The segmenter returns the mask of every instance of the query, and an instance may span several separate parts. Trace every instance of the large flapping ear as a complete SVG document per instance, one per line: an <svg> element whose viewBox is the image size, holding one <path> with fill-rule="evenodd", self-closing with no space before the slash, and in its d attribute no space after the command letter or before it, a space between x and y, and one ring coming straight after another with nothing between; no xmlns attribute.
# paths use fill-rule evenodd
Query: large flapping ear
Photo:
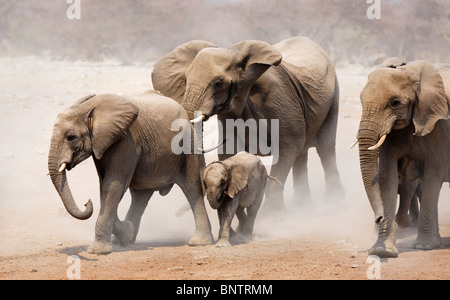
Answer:
<svg viewBox="0 0 450 300"><path fill-rule="evenodd" d="M433 65L425 61L414 61L401 68L403 68L411 73L411 77L418 82L417 89L417 97L414 110L413 121L416 130L415 135L418 136L425 136L433 130L437 121L443 119L448 119L449 110L447 97L445 91L442 77Z"/></svg>
<svg viewBox="0 0 450 300"><path fill-rule="evenodd" d="M209 47L217 47L208 41L194 40L179 46L171 52L159 60L154 66L152 74L152 81L154 90L161 92L164 95L176 100L177 102L181 102L184 96L186 85L186 78L185 73L198 53L203 49Z"/></svg>
<svg viewBox="0 0 450 300"><path fill-rule="evenodd" d="M240 165L234 165L230 167L230 173L228 185L228 189L226 192L226 194L233 198L244 188L246 187L248 182L249 172L246 168Z"/></svg>
<svg viewBox="0 0 450 300"><path fill-rule="evenodd" d="M113 144L125 136L127 131L136 119L138 115L139 110L137 106L131 102L117 95L101 95L93 98L92 108L89 114L89 126L92 137L93 151L96 158L101 159L105 151Z"/></svg>
<svg viewBox="0 0 450 300"><path fill-rule="evenodd" d="M258 41L242 41L234 45L230 48L242 54L242 60L241 64L244 72L239 81L236 94L230 104L230 109L237 117L241 116L246 101L251 88L261 75L265 72L272 66L276 66L280 64L282 59L281 53L275 48L266 42Z"/></svg>

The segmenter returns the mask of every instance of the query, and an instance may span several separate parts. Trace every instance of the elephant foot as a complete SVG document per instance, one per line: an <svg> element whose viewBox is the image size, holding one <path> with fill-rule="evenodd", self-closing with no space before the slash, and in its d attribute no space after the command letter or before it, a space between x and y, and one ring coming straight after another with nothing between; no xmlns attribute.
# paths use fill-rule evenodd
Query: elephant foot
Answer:
<svg viewBox="0 0 450 300"><path fill-rule="evenodd" d="M312 199L310 194L300 194L294 193L294 195L292 199L292 204L293 202L296 207L306 207L311 206L312 202Z"/></svg>
<svg viewBox="0 0 450 300"><path fill-rule="evenodd" d="M114 244L125 246L133 243L134 241L134 227L133 225L130 221L126 220L125 221L121 221L115 222L114 227L113 234L114 234L111 240L111 243Z"/></svg>
<svg viewBox="0 0 450 300"><path fill-rule="evenodd" d="M441 239L439 235L440 234L435 235L427 234L421 234L419 233L417 238L415 242L413 244L413 248L416 249L425 250L429 250L436 249L441 247Z"/></svg>
<svg viewBox="0 0 450 300"><path fill-rule="evenodd" d="M228 239L224 238L222 238L214 245L217 247L231 247L231 245Z"/></svg>
<svg viewBox="0 0 450 300"><path fill-rule="evenodd" d="M214 240L211 234L210 233L206 233L196 232L194 236L191 238L189 242L188 241L189 246L197 246L212 245Z"/></svg>
<svg viewBox="0 0 450 300"><path fill-rule="evenodd" d="M393 258L398 256L398 250L395 244L391 242L387 241L381 242L383 241L377 241L377 242L369 251L369 255L375 255L381 258Z"/></svg>
<svg viewBox="0 0 450 300"><path fill-rule="evenodd" d="M401 214L397 213L395 220L399 228L403 229L408 228L411 224L412 219L410 215L408 214Z"/></svg>
<svg viewBox="0 0 450 300"><path fill-rule="evenodd" d="M235 235L231 236L230 235L230 239L232 243L233 244L242 244L250 242L252 239L252 234L236 233Z"/></svg>
<svg viewBox="0 0 450 300"><path fill-rule="evenodd" d="M108 254L112 252L112 247L110 243L108 241L104 240L100 240L96 239L93 243L88 249L88 253L93 254L104 255Z"/></svg>

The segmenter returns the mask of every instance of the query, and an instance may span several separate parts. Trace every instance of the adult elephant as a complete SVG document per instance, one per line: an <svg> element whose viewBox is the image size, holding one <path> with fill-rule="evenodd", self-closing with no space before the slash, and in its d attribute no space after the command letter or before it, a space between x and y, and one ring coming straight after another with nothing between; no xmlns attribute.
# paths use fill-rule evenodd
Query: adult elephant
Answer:
<svg viewBox="0 0 450 300"><path fill-rule="evenodd" d="M361 173L368 198L375 214L375 221L379 226L378 239L369 252L374 255L385 257L394 257L399 254L395 244L395 233L394 218L398 188L399 160L405 159L418 170L422 186L421 204L418 221L418 234L414 247L418 249L432 249L440 246L437 205L441 186L448 176L450 160L450 123L449 119L450 69L447 65L437 69L426 61L415 61L404 64L379 68L369 75L367 84L361 93L362 116L358 133Z"/></svg>
<svg viewBox="0 0 450 300"><path fill-rule="evenodd" d="M152 75L154 89L180 102L188 112L190 118L194 119L194 112L200 112L200 116L193 121L205 121L215 114L224 132L219 132L219 136L233 137L233 142L239 138L225 126L227 120L241 119L245 121L254 120L258 128L252 134L265 139L267 134L268 145L279 141L277 162L272 165L270 174L284 184L292 167L294 184L294 198L299 201L309 199L310 195L307 173L308 148L316 147L325 172L327 198L343 196L344 192L336 162L335 146L338 115L339 88L334 66L323 49L306 37L294 37L273 45L260 41L249 40L238 43L229 48L221 48L205 41L192 41L181 45L156 63ZM275 210L284 210L283 187L270 181L266 189L266 207ZM259 142L257 146L251 144L248 132L245 137L245 149L234 149L233 153L219 154L219 159L223 160L242 150L263 156L273 154L262 151ZM272 120L278 120L279 132L272 133ZM262 124L267 124L267 128L262 128Z"/></svg>
<svg viewBox="0 0 450 300"><path fill-rule="evenodd" d="M189 241L190 245L212 244L211 228L203 200L202 175L205 164L203 155L184 153L177 155L172 150L172 141L178 133L171 131L172 122L184 120L189 126L185 126L186 131L191 128L186 111L175 101L152 91L142 95L128 99L112 94L86 96L79 100L72 106L60 114L56 119L52 136L48 160L49 175L68 212L74 217L81 220L89 218L93 212L92 202L89 200L83 212L78 208L71 193L65 171L70 170L89 157L93 157L100 181L100 211L95 228L95 240L89 248L90 253L106 254L112 251L110 242L112 233L124 245L135 241L142 215L152 194L157 190L162 195L168 194L174 184L178 185L187 197L195 219L195 236ZM124 221L119 220L117 213L119 202L129 187L132 196L130 208Z"/></svg>

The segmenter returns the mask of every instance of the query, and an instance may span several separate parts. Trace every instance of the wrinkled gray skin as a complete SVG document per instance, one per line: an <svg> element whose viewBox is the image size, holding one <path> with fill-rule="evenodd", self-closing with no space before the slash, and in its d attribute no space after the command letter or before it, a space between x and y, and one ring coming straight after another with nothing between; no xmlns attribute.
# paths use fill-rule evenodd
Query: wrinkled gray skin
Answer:
<svg viewBox="0 0 450 300"><path fill-rule="evenodd" d="M91 216L93 209L90 199L83 212L78 208L71 194L66 174L79 163L92 155L100 181L100 210L95 229L95 240L89 248L90 253L106 254L112 251L110 242L112 233L121 244L133 243L137 235L142 215L152 194L156 191L165 196L175 183L180 186L187 198L195 217L195 236L189 241L190 245L212 244L211 228L204 204L201 177L205 164L203 155L175 155L171 149L171 140L178 132L171 132L171 124L176 119L188 119L187 113L178 103L153 91L149 92L129 100L119 96L107 94L82 98L71 107L57 116L54 128L49 153L48 166L51 179L67 210L75 218L86 219ZM124 221L120 221L117 215L117 208L124 194L129 187L132 196L131 205ZM59 170L63 163L67 164L65 170Z"/></svg>
<svg viewBox="0 0 450 300"><path fill-rule="evenodd" d="M230 246L230 236L234 243L242 243L251 240L255 219L263 198L264 192L268 177L266 169L259 158L246 152L239 152L239 153L223 161L213 162L206 167L204 174L204 186L209 203L213 209L217 209L220 225L219 238L216 247ZM238 216L239 224L235 233L231 227L231 223L235 214Z"/></svg>
<svg viewBox="0 0 450 300"><path fill-rule="evenodd" d="M283 185L291 169L293 170L294 189L294 198L298 201L308 202L310 194L307 172L308 149L315 146L325 171L326 186L325 199L343 198L344 192L336 162L335 146L338 111L339 88L334 66L323 49L306 37L295 37L283 41L273 46L261 41L244 41L236 44L229 48L220 48L211 43L203 41L192 41L179 46L155 64L152 76L153 88L181 103L192 120L195 111L201 111L206 121L210 117L216 114L225 131L219 132L219 136L228 137L236 134L226 132L226 119L255 119L257 125L261 119L268 121L268 145L271 145L271 120L279 120L279 161L272 166L270 175L278 179ZM273 182L268 182L266 192L266 203L267 211L284 211L283 187ZM224 160L234 154L219 154L219 159ZM250 152L247 133L245 151ZM258 147L258 155L267 156Z"/></svg>
<svg viewBox="0 0 450 300"><path fill-rule="evenodd" d="M422 191L422 187L420 179L418 179L411 181L403 181L399 177L399 182L400 180L398 195L399 193L399 207L396 215L395 220L398 226L403 229L410 227L417 227L417 223L419 214L419 204Z"/></svg>
<svg viewBox="0 0 450 300"><path fill-rule="evenodd" d="M405 157L419 169L422 186L421 205L418 220L418 234L414 247L418 249L431 249L440 247L437 206L441 186L448 178L450 159L450 123L449 119L450 75L450 67L444 65L438 69L426 61L415 61L399 67L383 67L374 71L369 75L368 82L361 94L361 99L363 111L358 134L361 172L366 192L375 215L375 221L379 226L378 240L368 253L382 257L395 257L399 254L396 245L394 219L398 187L398 161ZM385 142L380 145L383 135L386 135Z"/></svg>
<svg viewBox="0 0 450 300"><path fill-rule="evenodd" d="M422 195L422 182L420 176L421 170L414 162L405 158L399 159L399 186L398 190L399 198L399 207L395 219L396 223L400 228L417 227L417 224L419 212L419 202Z"/></svg>

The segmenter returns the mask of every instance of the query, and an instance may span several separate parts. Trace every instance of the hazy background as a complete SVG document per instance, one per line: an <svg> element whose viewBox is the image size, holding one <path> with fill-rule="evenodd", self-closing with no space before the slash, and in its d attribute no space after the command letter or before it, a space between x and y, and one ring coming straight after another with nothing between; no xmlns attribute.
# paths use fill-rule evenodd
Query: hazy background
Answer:
<svg viewBox="0 0 450 300"><path fill-rule="evenodd" d="M213 42L219 46L228 46L245 39L256 39L274 43L295 35L306 35L321 45L336 63L342 62L359 63L370 66L388 56L403 56L410 60L424 59L436 62L450 62L450 0L381 0L381 20L370 20L367 16L368 4L363 0L150 0L113 0L103 1L81 0L81 20L69 20L65 14L70 5L64 0L1 0L0 5L0 55L35 55L67 60L93 60L116 59L125 64L155 60L182 43L194 39L201 39Z"/></svg>

